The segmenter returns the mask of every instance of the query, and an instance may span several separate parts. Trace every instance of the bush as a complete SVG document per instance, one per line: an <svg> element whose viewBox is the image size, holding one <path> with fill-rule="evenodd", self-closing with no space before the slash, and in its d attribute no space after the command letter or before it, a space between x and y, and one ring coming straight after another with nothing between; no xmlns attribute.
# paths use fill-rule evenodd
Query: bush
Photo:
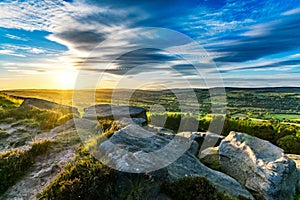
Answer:
<svg viewBox="0 0 300 200"><path fill-rule="evenodd" d="M167 183L162 186L162 188L161 192L165 193L166 194L174 200L195 200L193 199L201 200L205 200L209 199L216 200L225 200L236 199L225 194L218 192L214 186L206 179L202 177L185 177L180 179L179 179L172 183Z"/></svg>
<svg viewBox="0 0 300 200"><path fill-rule="evenodd" d="M277 142L278 146L283 149L284 149L285 153L300 154L300 141L296 136L292 135L288 135L284 137L279 139Z"/></svg>
<svg viewBox="0 0 300 200"><path fill-rule="evenodd" d="M48 140L46 140L42 142L34 143L32 146L29 150L24 150L16 149L0 153L0 178L1 182L0 183L0 194L4 193L7 189L15 183L21 176L25 174L27 169L33 164L34 160L37 156L41 154L46 153L49 148L51 142Z"/></svg>

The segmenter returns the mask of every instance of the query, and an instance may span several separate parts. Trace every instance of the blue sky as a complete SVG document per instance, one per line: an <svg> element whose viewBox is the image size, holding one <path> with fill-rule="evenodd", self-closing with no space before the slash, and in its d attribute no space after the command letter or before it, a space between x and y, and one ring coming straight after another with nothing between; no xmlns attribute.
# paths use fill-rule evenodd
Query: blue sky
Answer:
<svg viewBox="0 0 300 200"><path fill-rule="evenodd" d="M0 89L25 88L52 88L65 89L75 87L85 88L96 87L160 88L181 87L210 87L219 86L242 87L255 87L300 86L300 2L293 0L278 1L272 0L261 1L257 0L237 0L163 1L109 0L39 1L0 1Z"/></svg>

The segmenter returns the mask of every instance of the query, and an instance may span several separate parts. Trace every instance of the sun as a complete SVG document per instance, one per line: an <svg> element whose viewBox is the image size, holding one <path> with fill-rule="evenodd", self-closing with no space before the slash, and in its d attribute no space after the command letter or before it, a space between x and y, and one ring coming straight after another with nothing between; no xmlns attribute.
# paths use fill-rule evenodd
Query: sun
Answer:
<svg viewBox="0 0 300 200"><path fill-rule="evenodd" d="M74 72L60 72L57 76L58 84L61 90L62 89L73 89L75 85L76 75Z"/></svg>

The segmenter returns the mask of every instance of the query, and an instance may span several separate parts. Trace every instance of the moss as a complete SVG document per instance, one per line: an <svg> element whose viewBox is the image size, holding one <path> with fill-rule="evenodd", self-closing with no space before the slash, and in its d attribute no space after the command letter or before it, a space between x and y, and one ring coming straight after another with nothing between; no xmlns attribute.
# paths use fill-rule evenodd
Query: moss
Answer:
<svg viewBox="0 0 300 200"><path fill-rule="evenodd" d="M217 191L215 187L206 179L202 177L185 177L180 179L179 179L172 183L165 183L162 187L161 191L170 197L174 200L183 200L181 199L190 200L195 200L193 199L201 200L205 200L209 199L214 200L228 200L241 199L243 198L238 198L232 197L228 195Z"/></svg>

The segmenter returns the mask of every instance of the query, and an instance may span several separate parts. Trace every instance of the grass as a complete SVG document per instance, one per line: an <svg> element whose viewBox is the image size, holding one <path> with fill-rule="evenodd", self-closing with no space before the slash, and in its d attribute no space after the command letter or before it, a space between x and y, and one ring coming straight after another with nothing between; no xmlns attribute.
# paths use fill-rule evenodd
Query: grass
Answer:
<svg viewBox="0 0 300 200"><path fill-rule="evenodd" d="M91 138L87 141L85 143L85 147L91 152L95 154L97 153L97 149L100 144L108 139L117 131L121 128L122 128L122 125L113 120L107 119L100 119L97 126L101 128L102 132L102 133L95 136Z"/></svg>
<svg viewBox="0 0 300 200"><path fill-rule="evenodd" d="M9 109L11 109L19 107L23 101L21 98L16 98L1 92L0 93L0 108L4 110Z"/></svg>
<svg viewBox="0 0 300 200"><path fill-rule="evenodd" d="M128 177L125 187L121 189L121 193L120 196L122 199L129 200L141 200L148 199L148 196L153 186L153 181L150 177L139 175L136 176Z"/></svg>
<svg viewBox="0 0 300 200"><path fill-rule="evenodd" d="M271 119L274 118L279 120L281 121L285 120L298 121L300 122L300 115L292 114L275 114L271 113L263 116L267 119Z"/></svg>
<svg viewBox="0 0 300 200"><path fill-rule="evenodd" d="M114 188L114 184L116 181L116 176L115 171L102 164L91 156L86 150L85 148L81 147L75 160L67 166L65 170L58 175L57 179L48 186L42 193L38 195L37 199L56 199L60 200L71 199L87 199L91 200L96 199L111 199L115 193Z"/></svg>
<svg viewBox="0 0 300 200"><path fill-rule="evenodd" d="M161 191L166 194L174 200L183 200L181 199L190 200L195 200L193 199L202 200L212 199L215 200L232 200L245 199L241 197L237 198L236 198L220 192L206 179L202 177L186 177L179 179L172 183L166 183L162 186L162 190Z"/></svg>
<svg viewBox="0 0 300 200"><path fill-rule="evenodd" d="M29 119L25 118L26 119L22 119L12 123L11 126L12 127L22 126L24 125L30 128L34 128L39 126L38 122L33 119Z"/></svg>
<svg viewBox="0 0 300 200"><path fill-rule="evenodd" d="M0 130L0 139L9 137L11 135L9 134L5 131L4 130Z"/></svg>
<svg viewBox="0 0 300 200"><path fill-rule="evenodd" d="M19 107L19 108L6 111L0 112L0 119L12 119L16 122L12 125L17 126L24 122L28 122L30 121L32 125L36 126L37 125L43 130L49 130L55 127L64 123L70 119L73 118L73 113L65 113L65 111L62 111L58 109L54 110L38 109L40 108L30 107Z"/></svg>
<svg viewBox="0 0 300 200"><path fill-rule="evenodd" d="M35 159L38 155L46 153L50 147L51 141L47 140L43 141L34 143L29 150L27 150L15 149L0 153L0 181L1 179L0 186L0 194L2 194L11 186L22 176L26 173L26 171L33 163Z"/></svg>

